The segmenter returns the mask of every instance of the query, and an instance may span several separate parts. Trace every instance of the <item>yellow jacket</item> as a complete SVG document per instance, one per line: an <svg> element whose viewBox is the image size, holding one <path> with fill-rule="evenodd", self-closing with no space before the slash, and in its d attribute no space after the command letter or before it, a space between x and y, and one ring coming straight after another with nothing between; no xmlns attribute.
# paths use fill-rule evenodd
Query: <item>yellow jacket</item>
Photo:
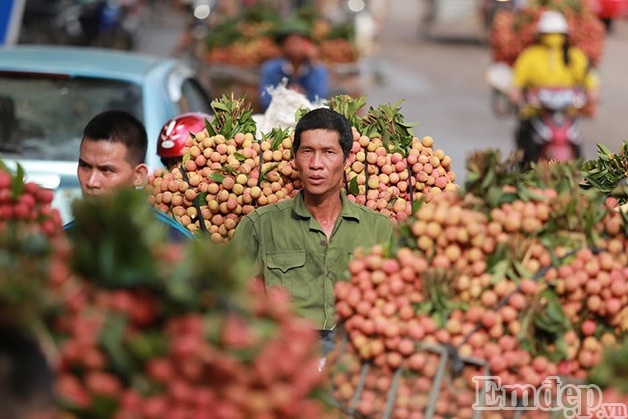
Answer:
<svg viewBox="0 0 628 419"><path fill-rule="evenodd" d="M513 66L513 84L520 89L544 87L571 87L581 85L588 91L598 88L599 81L595 71L590 71L588 59L581 49L574 47L569 48L569 65L565 66L563 58L563 48L553 48L543 45L535 45L528 46L519 56Z"/></svg>

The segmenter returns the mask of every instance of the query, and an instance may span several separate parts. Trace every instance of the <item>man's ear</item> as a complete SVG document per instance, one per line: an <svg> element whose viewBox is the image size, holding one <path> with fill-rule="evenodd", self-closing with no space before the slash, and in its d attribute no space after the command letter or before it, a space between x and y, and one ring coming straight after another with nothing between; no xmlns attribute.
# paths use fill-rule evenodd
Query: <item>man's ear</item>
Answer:
<svg viewBox="0 0 628 419"><path fill-rule="evenodd" d="M143 186L147 178L148 173L148 169L147 165L142 163L143 164L139 164L135 167L133 181L133 186L138 187L139 187Z"/></svg>

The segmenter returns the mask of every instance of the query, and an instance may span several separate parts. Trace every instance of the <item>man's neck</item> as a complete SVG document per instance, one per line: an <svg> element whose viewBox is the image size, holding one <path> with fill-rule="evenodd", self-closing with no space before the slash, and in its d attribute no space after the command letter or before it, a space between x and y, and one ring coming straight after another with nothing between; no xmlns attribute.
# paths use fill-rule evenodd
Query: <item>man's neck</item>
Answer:
<svg viewBox="0 0 628 419"><path fill-rule="evenodd" d="M305 193L304 198L305 205L310 213L319 223L328 236L330 236L337 219L342 210L342 202L339 191L334 195L324 197L312 196Z"/></svg>
<svg viewBox="0 0 628 419"><path fill-rule="evenodd" d="M299 75L299 73L304 66L305 68L305 61L301 60L291 60L286 58L286 61L284 61L288 64L284 67L284 71L288 72L289 74L294 76Z"/></svg>

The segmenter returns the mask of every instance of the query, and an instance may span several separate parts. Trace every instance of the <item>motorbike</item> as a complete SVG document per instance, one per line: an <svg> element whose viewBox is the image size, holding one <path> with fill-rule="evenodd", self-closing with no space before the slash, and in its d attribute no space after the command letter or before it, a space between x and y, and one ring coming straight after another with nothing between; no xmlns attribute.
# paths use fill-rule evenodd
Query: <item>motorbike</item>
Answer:
<svg viewBox="0 0 628 419"><path fill-rule="evenodd" d="M517 134L517 147L524 151L524 164L544 160L569 161L577 159L581 156L581 138L582 134L581 121L581 111L587 103L586 93L580 88L551 87L545 88L530 89L524 93L523 103L519 105L519 115L530 116L524 119L520 118Z"/></svg>
<svg viewBox="0 0 628 419"><path fill-rule="evenodd" d="M515 136L517 149L523 151L523 165L527 166L532 162L543 160L551 160L568 161L577 159L581 154L581 138L582 134L581 119L586 114L587 96L582 87L552 87L529 89L524 93L522 103L514 104L510 101L509 95L512 85L512 68L506 64L497 62L490 65L485 77L491 89L491 108L495 116L502 118L513 114L518 116L519 121Z"/></svg>
<svg viewBox="0 0 628 419"><path fill-rule="evenodd" d="M55 44L60 43L59 35L53 22L55 22L68 6L68 0L26 0L24 6L18 44L39 44L50 43Z"/></svg>
<svg viewBox="0 0 628 419"><path fill-rule="evenodd" d="M54 26L63 39L59 43L72 45L87 46L94 46L127 50L133 50L135 37L138 26L136 13L132 13L133 8L119 0L94 0L86 2L76 1L68 5L55 17Z"/></svg>

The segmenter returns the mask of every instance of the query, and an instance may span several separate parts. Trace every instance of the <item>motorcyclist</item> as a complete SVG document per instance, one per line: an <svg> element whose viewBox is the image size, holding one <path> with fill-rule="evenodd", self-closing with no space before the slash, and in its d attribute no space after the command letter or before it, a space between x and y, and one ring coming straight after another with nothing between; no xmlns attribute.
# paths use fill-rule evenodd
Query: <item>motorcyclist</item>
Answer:
<svg viewBox="0 0 628 419"><path fill-rule="evenodd" d="M542 12L537 25L537 37L536 42L526 48L519 56L513 65L512 82L512 87L509 93L510 100L517 105L521 105L525 90L544 87L582 87L587 94L587 101L594 104L597 100L599 80L588 58L581 49L569 43L569 29L567 20L562 13L552 10ZM525 152L524 161L538 161L540 147L529 142L531 128L529 109L520 106L520 124L516 133L516 139L517 147Z"/></svg>
<svg viewBox="0 0 628 419"><path fill-rule="evenodd" d="M160 157L163 165L170 170L182 164L184 143L187 138L190 137L190 133L195 134L206 129L206 122L212 119L210 115L197 112L191 112L178 115L165 123L160 132L157 147L157 153Z"/></svg>
<svg viewBox="0 0 628 419"><path fill-rule="evenodd" d="M267 91L287 81L286 87L304 94L310 102L326 99L329 94L329 84L330 74L329 69L320 59L318 49L312 40L307 25L298 19L285 24L276 34L275 39L281 50L281 56L267 60L261 65L258 97L262 111L266 111L273 96Z"/></svg>

